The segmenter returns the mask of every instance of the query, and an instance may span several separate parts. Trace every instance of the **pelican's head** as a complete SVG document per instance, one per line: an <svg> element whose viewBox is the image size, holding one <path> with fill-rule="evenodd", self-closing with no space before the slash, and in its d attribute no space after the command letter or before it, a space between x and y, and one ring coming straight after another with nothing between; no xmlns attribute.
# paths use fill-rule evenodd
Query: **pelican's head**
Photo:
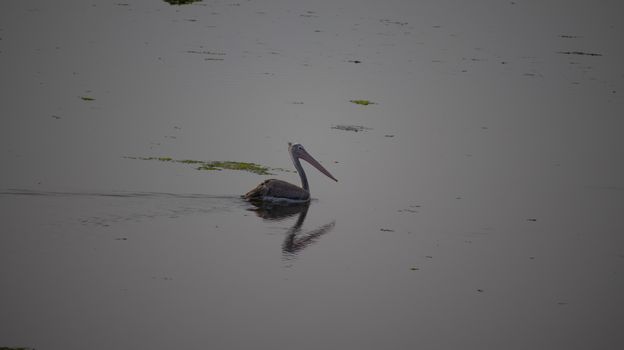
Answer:
<svg viewBox="0 0 624 350"><path fill-rule="evenodd" d="M295 144L289 142L289 152L293 160L300 159L304 160L313 166L321 172L330 178L337 182L338 180L307 152L302 145L298 143L293 143Z"/></svg>

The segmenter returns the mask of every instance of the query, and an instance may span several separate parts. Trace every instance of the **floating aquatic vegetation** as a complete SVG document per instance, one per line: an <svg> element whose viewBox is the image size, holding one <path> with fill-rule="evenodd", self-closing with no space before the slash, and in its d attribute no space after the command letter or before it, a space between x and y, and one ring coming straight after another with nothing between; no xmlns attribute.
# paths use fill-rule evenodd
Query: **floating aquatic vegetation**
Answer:
<svg viewBox="0 0 624 350"><path fill-rule="evenodd" d="M183 5L190 4L196 2L200 2L203 0L163 0L166 2L170 4L171 5Z"/></svg>
<svg viewBox="0 0 624 350"><path fill-rule="evenodd" d="M144 160L154 160L164 162L180 163L183 164L194 165L196 170L214 170L218 171L223 170L234 170L245 171L261 175L273 175L272 171L290 172L289 170L278 168L270 168L260 164L244 162L224 161L204 161L188 159L179 160L168 157L138 157L126 156L127 159Z"/></svg>
<svg viewBox="0 0 624 350"><path fill-rule="evenodd" d="M186 160L181 160L177 161L177 162L185 164L203 164L206 162L202 161L194 160L184 159Z"/></svg>
<svg viewBox="0 0 624 350"><path fill-rule="evenodd" d="M372 130L372 128L365 127L360 125L332 125L331 128L334 129L346 131L361 132L369 130Z"/></svg>
<svg viewBox="0 0 624 350"><path fill-rule="evenodd" d="M200 165L197 169L200 170L222 170L222 169L246 171L254 173L261 175L271 175L269 168L258 164L252 163L239 162L227 161L216 161L212 162L207 162Z"/></svg>
<svg viewBox="0 0 624 350"><path fill-rule="evenodd" d="M364 100L363 99L359 100L350 100L351 103L367 106L367 105L376 104L378 103L376 103L368 100Z"/></svg>
<svg viewBox="0 0 624 350"><path fill-rule="evenodd" d="M292 170L290 170L282 168L272 168L270 169L274 171L287 172L291 172L296 173L296 171Z"/></svg>

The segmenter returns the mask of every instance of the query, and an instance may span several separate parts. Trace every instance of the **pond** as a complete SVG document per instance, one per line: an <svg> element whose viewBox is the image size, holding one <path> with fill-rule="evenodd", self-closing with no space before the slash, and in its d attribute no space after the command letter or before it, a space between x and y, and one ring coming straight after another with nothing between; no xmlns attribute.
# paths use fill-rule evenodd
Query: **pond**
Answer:
<svg viewBox="0 0 624 350"><path fill-rule="evenodd" d="M234 349L238 348L297 349L560 349L616 348L623 343L624 299L624 73L623 24L617 4L568 3L409 1L154 1L86 2L3 2L0 6L0 163L0 311L0 347L48 349ZM301 185L288 152L288 142L298 142L337 179L336 183L303 161L312 198L309 204L255 206L240 197L266 179L275 178Z"/></svg>

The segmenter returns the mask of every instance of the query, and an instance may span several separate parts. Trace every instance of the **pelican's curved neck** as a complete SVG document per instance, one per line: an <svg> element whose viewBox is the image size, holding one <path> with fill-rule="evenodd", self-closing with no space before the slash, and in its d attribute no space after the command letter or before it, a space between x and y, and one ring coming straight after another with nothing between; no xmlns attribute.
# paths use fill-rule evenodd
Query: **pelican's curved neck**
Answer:
<svg viewBox="0 0 624 350"><path fill-rule="evenodd" d="M306 175L301 164L299 160L300 159L296 157L291 153L291 157L295 167L301 179L302 187L305 190L309 192L309 187Z"/></svg>

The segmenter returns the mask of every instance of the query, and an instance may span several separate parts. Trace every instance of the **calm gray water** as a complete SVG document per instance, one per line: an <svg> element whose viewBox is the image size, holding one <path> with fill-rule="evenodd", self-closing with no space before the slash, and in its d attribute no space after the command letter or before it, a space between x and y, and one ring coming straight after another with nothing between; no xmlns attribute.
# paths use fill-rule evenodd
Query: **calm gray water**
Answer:
<svg viewBox="0 0 624 350"><path fill-rule="evenodd" d="M569 1L205 1L178 7L159 0L87 2L77 1L5 1L0 4L0 282L0 346L58 349L619 349L624 341L624 60L622 6L615 2ZM339 180L337 184L305 164L314 200L307 207L258 209L238 197L268 177L242 171L199 171L189 165L127 158L138 157L255 162L274 168L293 169L287 150L287 141L299 142ZM297 173L276 170L273 176L299 184ZM365 106L348 102L363 99L376 103Z"/></svg>

